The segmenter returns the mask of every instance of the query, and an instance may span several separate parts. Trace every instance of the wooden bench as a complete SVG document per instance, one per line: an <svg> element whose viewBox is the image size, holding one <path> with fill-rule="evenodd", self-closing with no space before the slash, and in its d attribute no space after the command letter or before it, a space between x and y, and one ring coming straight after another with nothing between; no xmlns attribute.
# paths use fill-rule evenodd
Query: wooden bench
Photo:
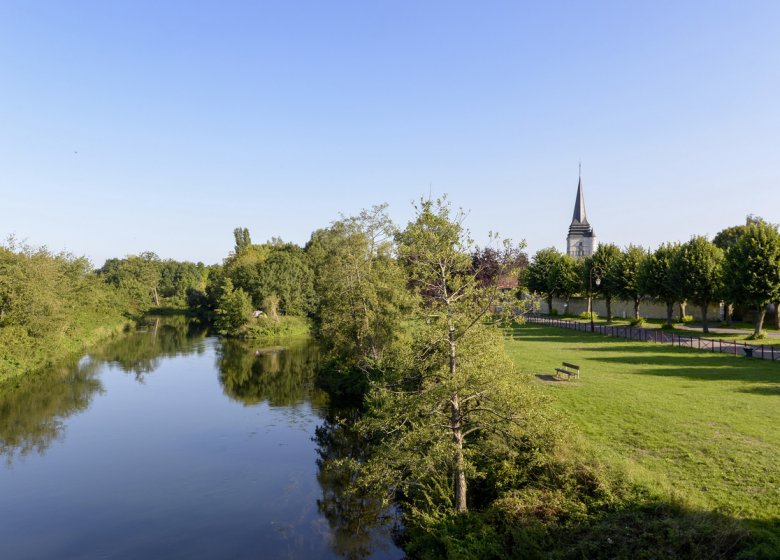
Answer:
<svg viewBox="0 0 780 560"><path fill-rule="evenodd" d="M556 368L556 375L561 374L567 375L567 380L570 380L572 377L579 378L579 374L580 366L571 363L563 362L562 364L563 368Z"/></svg>

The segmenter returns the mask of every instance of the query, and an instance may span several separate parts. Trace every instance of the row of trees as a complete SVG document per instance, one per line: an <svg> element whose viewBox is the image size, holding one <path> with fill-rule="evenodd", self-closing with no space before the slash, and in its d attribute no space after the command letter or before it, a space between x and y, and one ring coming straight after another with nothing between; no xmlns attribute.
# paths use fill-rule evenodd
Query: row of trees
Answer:
<svg viewBox="0 0 780 560"><path fill-rule="evenodd" d="M551 248L537 251L522 278L523 287L544 296L551 312L553 298L557 297L568 300L573 295L594 293L604 298L607 309L607 321L612 319L611 304L615 298L633 302L635 319L639 319L640 302L645 298L665 302L667 309L667 324L672 325L674 303L690 302L701 307L704 331L708 332L707 309L711 303L721 301L748 306L756 312L755 335L761 334L767 304L780 301L780 234L777 227L759 218L749 217L745 225L732 227L718 234L712 242L701 236L695 236L685 243L665 243L652 252L633 245L622 250L613 244L601 244L591 257L578 261Z"/></svg>

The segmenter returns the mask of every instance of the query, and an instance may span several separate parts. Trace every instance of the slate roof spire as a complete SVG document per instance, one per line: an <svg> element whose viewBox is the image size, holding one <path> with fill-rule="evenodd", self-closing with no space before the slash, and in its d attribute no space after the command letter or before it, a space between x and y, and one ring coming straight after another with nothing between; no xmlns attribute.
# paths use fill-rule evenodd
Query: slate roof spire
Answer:
<svg viewBox="0 0 780 560"><path fill-rule="evenodd" d="M593 230L587 220L585 208L584 197L581 173L581 164L580 162L579 179L572 221L569 230L569 235L577 235L589 237L593 235Z"/></svg>

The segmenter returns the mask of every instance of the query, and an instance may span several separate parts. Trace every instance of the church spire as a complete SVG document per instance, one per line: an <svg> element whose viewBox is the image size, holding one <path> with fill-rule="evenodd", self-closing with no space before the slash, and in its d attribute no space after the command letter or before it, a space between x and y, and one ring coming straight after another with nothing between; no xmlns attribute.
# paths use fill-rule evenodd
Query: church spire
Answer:
<svg viewBox="0 0 780 560"><path fill-rule="evenodd" d="M586 216L581 174L581 163L580 165L580 172L576 197L572 221L572 225L579 224L588 224Z"/></svg>
<svg viewBox="0 0 780 560"><path fill-rule="evenodd" d="M588 222L586 216L580 162L580 171L577 192L572 220L567 238L567 254L576 258L586 257L592 255L597 245L595 234L591 226Z"/></svg>

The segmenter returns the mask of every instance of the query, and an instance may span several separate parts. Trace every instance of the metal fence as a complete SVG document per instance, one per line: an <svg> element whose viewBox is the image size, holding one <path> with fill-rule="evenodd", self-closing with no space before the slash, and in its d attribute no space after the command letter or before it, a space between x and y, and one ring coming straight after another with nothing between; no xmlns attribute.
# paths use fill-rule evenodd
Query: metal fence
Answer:
<svg viewBox="0 0 780 560"><path fill-rule="evenodd" d="M747 356L775 361L780 359L780 348L776 348L772 345L754 345L742 342L709 339L656 329L626 326L594 325L594 332L607 336L617 337L632 340L657 343L690 348L713 352ZM583 332L590 332L591 325L588 323L535 315L525 315L526 322L575 330Z"/></svg>

